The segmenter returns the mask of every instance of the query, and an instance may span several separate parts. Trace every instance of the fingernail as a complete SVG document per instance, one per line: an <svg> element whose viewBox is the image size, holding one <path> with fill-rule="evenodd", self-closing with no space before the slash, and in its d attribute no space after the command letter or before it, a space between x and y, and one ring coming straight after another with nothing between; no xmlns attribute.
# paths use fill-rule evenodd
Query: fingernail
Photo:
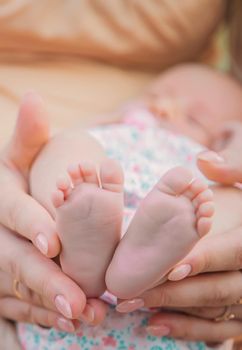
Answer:
<svg viewBox="0 0 242 350"><path fill-rule="evenodd" d="M187 264L183 264L185 265L181 265L175 268L169 273L168 278L171 281L178 281L183 279L189 275L190 274L192 269L191 265Z"/></svg>
<svg viewBox="0 0 242 350"><path fill-rule="evenodd" d="M89 324L93 322L95 318L95 312L93 307L87 304L83 312L80 317L83 322L84 320L84 322Z"/></svg>
<svg viewBox="0 0 242 350"><path fill-rule="evenodd" d="M158 326L150 326L146 327L146 330L148 334L155 336L164 336L169 335L170 331L170 329L166 326L160 325Z"/></svg>
<svg viewBox="0 0 242 350"><path fill-rule="evenodd" d="M35 244L38 249L39 249L42 254L47 255L48 251L48 241L44 234L40 233L39 233L35 239Z"/></svg>
<svg viewBox="0 0 242 350"><path fill-rule="evenodd" d="M207 152L205 152L198 155L198 159L210 162L221 163L223 163L225 161L224 158L223 158L215 152L211 151Z"/></svg>
<svg viewBox="0 0 242 350"><path fill-rule="evenodd" d="M67 318L72 318L72 313L70 304L67 301L64 296L60 295L57 295L55 299L55 303L57 310Z"/></svg>
<svg viewBox="0 0 242 350"><path fill-rule="evenodd" d="M57 320L57 324L59 328L63 331L68 332L75 332L75 328L72 322L63 318L58 318Z"/></svg>
<svg viewBox="0 0 242 350"><path fill-rule="evenodd" d="M122 313L131 312L143 307L144 307L144 303L143 299L139 298L131 300L122 302L118 305L117 304L116 309L117 311Z"/></svg>

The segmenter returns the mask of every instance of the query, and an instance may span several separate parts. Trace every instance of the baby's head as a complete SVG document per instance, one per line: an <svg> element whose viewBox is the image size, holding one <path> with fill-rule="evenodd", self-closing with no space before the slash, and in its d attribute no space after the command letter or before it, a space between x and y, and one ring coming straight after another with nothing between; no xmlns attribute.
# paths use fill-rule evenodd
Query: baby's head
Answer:
<svg viewBox="0 0 242 350"><path fill-rule="evenodd" d="M168 70L158 79L152 85L148 91L145 99L153 113L159 117L161 125L169 129L177 131L190 137L202 144L209 147L217 132L219 126L224 122L231 120L242 120L242 87L234 80L227 75L218 72L205 66L192 64L190 65L182 65Z"/></svg>

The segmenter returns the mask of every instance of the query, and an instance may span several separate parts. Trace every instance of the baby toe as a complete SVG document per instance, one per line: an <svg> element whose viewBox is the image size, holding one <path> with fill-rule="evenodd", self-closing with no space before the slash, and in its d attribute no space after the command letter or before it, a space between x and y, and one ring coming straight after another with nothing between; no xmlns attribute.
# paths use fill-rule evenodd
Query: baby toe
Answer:
<svg viewBox="0 0 242 350"><path fill-rule="evenodd" d="M208 186L203 180L195 178L191 183L189 187L183 194L184 195L189 199L192 200L202 192L206 190L208 187Z"/></svg>
<svg viewBox="0 0 242 350"><path fill-rule="evenodd" d="M193 204L196 210L197 210L199 206L203 203L213 201L213 197L214 197L213 193L211 189L206 189L197 195L193 200Z"/></svg>
<svg viewBox="0 0 242 350"><path fill-rule="evenodd" d="M198 219L202 217L209 217L213 216L215 209L214 202L212 201L208 201L210 202L205 202L200 205L197 210L196 215Z"/></svg>
<svg viewBox="0 0 242 350"><path fill-rule="evenodd" d="M117 192L119 193L123 191L124 178L123 171L120 165L117 161L109 159L107 159L101 163L100 172L100 179L102 187L102 188L113 192Z"/></svg>
<svg viewBox="0 0 242 350"><path fill-rule="evenodd" d="M57 188L61 191L62 191L64 195L64 199L66 199L70 194L72 190L71 181L67 174L66 176L60 176L57 181Z"/></svg>
<svg viewBox="0 0 242 350"><path fill-rule="evenodd" d="M212 225L212 218L210 217L202 217L198 219L197 224L197 231L199 236L202 237L208 233L211 229Z"/></svg>
<svg viewBox="0 0 242 350"><path fill-rule="evenodd" d="M70 177L74 186L76 186L82 183L83 181L82 175L81 172L79 165L80 164L70 164L67 170Z"/></svg>
<svg viewBox="0 0 242 350"><path fill-rule="evenodd" d="M53 192L51 198L53 204L55 208L57 208L61 206L64 202L64 194L61 190L57 190Z"/></svg>
<svg viewBox="0 0 242 350"><path fill-rule="evenodd" d="M79 165L79 167L83 180L87 183L98 185L99 185L99 181L96 167L94 163L89 161L82 161Z"/></svg>
<svg viewBox="0 0 242 350"><path fill-rule="evenodd" d="M175 167L167 172L161 179L157 184L157 188L161 191L168 194L174 195L178 195L182 194L187 190L191 183L193 179L193 175L191 171L185 168L181 167Z"/></svg>

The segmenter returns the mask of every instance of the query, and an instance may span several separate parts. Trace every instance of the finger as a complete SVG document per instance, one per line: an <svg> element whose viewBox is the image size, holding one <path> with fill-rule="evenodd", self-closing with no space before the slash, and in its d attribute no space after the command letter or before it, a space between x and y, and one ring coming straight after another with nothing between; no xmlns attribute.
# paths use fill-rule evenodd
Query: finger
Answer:
<svg viewBox="0 0 242 350"><path fill-rule="evenodd" d="M213 320L224 315L224 314L228 307L224 306L225 307L204 307L180 308L176 308L175 311L181 312L186 314L195 316L201 318L209 319ZM232 315L232 318L238 320L242 320L242 306L240 305L231 305L229 308L229 315Z"/></svg>
<svg viewBox="0 0 242 350"><path fill-rule="evenodd" d="M205 151L198 155L197 163L198 167L205 176L210 180L219 182L227 185L236 183L237 182L242 182L242 164L240 164L235 160L231 159L233 154L231 155L226 152L217 153L213 151ZM234 164L231 162L234 161ZM239 157L238 152L237 155Z"/></svg>
<svg viewBox="0 0 242 350"><path fill-rule="evenodd" d="M67 332L75 332L77 324L70 320L66 319L59 314L55 312L42 308L32 305L24 301L19 300L14 298L2 298L0 301L0 315L5 318L20 322L24 322L36 324L46 327L53 327L61 330Z"/></svg>
<svg viewBox="0 0 242 350"><path fill-rule="evenodd" d="M214 152L208 151L203 152L198 155L198 166L205 176L214 181L226 184L233 184L236 182L242 182L242 163L240 155L241 146L242 130L242 123L238 122L234 122L232 123L226 123L219 131L218 136L215 140L214 149L220 150L218 153Z"/></svg>
<svg viewBox="0 0 242 350"><path fill-rule="evenodd" d="M16 285L12 276L8 273L1 271L0 272L0 297L3 298L9 297L14 298L19 298L19 295L21 300L42 308L46 308L53 311L56 311L56 307L54 307L52 303L47 299L45 299L40 295L34 292L27 287L22 283L18 281L17 280L17 285Z"/></svg>
<svg viewBox="0 0 242 350"><path fill-rule="evenodd" d="M238 321L231 320L227 322L213 322L215 321L201 319L180 314L168 313L164 312L164 313L153 316L150 320L147 328L147 332L151 335L158 336L168 335L167 336L186 340L197 341L217 342L221 342L233 337L240 335L242 331L242 323Z"/></svg>
<svg viewBox="0 0 242 350"><path fill-rule="evenodd" d="M25 95L22 100L14 132L8 146L5 151L5 159L13 164L16 168L22 172L27 173L34 159L45 143L49 140L50 134L48 118L48 114L45 108L44 103L40 96L34 92L30 92Z"/></svg>
<svg viewBox="0 0 242 350"><path fill-rule="evenodd" d="M22 190L16 185L9 181L9 176L7 181L4 181L2 174L0 175L2 187L1 193L2 195L0 203L0 222L7 227L32 241L35 246L41 251L41 253L49 257L55 257L60 251L60 242L56 230L56 226L51 216L40 204Z"/></svg>
<svg viewBox="0 0 242 350"><path fill-rule="evenodd" d="M102 323L106 316L107 310L107 306L102 300L96 299L89 299L88 302L83 310L79 320L86 322L84 323L90 324L94 326ZM32 291L23 284L19 282L17 286L18 295L20 295L22 300L33 305L43 308L46 308L53 311L56 311L56 307L47 299L36 293ZM1 295L6 297L7 296L16 297L16 293L13 287L13 282L9 275L5 273L3 284L3 289L1 286ZM2 277L0 281L2 282Z"/></svg>
<svg viewBox="0 0 242 350"><path fill-rule="evenodd" d="M2 199L0 205L0 222L9 228L16 232L31 240L41 252L49 257L54 257L60 252L60 245L53 220L45 209L38 204L35 200L26 194L27 189L23 175L27 177L29 169L35 157L40 150L49 138L49 127L47 118L47 114L44 108L43 102L37 94L29 93L24 98L21 104L19 114L14 133L8 145L2 155L2 161L0 171L1 172L0 179L2 187Z"/></svg>
<svg viewBox="0 0 242 350"><path fill-rule="evenodd" d="M242 276L240 272L221 272L223 273L204 274L186 279L178 282L167 282L160 286L158 286L151 290L146 292L139 297L143 302L146 307L199 307L214 307L218 306L231 305L235 303L240 299L242 291Z"/></svg>
<svg viewBox="0 0 242 350"><path fill-rule="evenodd" d="M102 301L103 300L95 299L88 299L87 304L89 307L90 305L92 309L95 310L95 314L93 316L93 321L87 323L91 323L91 325L95 326L101 324L104 320L106 316L107 312L107 304ZM83 314L84 312L85 314L86 309L85 307ZM88 318L91 319L91 318L92 317Z"/></svg>
<svg viewBox="0 0 242 350"><path fill-rule="evenodd" d="M38 252L32 244L3 227L0 227L0 239L2 252L0 256L0 267L6 272L12 275L14 279L20 281L29 288L49 301L55 309L67 318L79 318L83 311L86 303L86 299L84 294L80 288L69 277L62 273L58 265Z"/></svg>
<svg viewBox="0 0 242 350"><path fill-rule="evenodd" d="M237 229L215 236L208 236L198 242L198 243L192 250L172 271L167 278L173 281L178 281L188 276L196 275L200 273L218 271L232 271L242 269L242 226Z"/></svg>
<svg viewBox="0 0 242 350"><path fill-rule="evenodd" d="M17 283L17 286L14 286L13 278L7 273L0 271L0 287L1 285L0 294L1 297L12 297L16 298L16 288L18 293L21 297L21 300L42 308L46 308L53 311L56 311L56 307L49 300L38 294L32 291L22 283L20 282ZM106 315L107 311L107 304L102 301L98 299L89 299L81 315L80 319L88 324L97 325L102 323Z"/></svg>

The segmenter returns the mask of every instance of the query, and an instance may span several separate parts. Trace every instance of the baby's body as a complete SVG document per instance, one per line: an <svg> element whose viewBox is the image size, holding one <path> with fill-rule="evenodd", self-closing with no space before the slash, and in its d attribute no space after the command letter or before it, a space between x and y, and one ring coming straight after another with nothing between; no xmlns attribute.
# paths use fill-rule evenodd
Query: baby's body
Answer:
<svg viewBox="0 0 242 350"><path fill-rule="evenodd" d="M123 214L123 175L120 166L112 160L108 159L104 150L91 135L83 131L77 131L57 136L41 153L32 169L31 184L32 195L44 205L56 219L58 232L62 241L61 265L64 271L81 285L88 297L100 296L106 288L118 297L123 299L135 297L158 282L169 270L185 256L198 239L210 230L213 211L212 194L201 180L194 180L192 173L185 169L179 168L172 170L159 181L145 199L141 201L139 208L124 237L119 244ZM232 114L235 118L239 115L237 98L238 86L226 78L204 68L187 66L173 69L162 76L139 101L127 107L125 115L139 112L152 116L149 110L158 116L161 123L172 130L183 133L208 146L213 140L213 127L217 128L219 117L222 121ZM231 103L227 89L233 97ZM223 97L224 93L227 100L225 104ZM215 109L213 102L219 104ZM57 181L61 175L65 176Z"/></svg>
<svg viewBox="0 0 242 350"><path fill-rule="evenodd" d="M213 211L212 193L201 179L194 179L191 171L181 167L174 168L161 178L151 191L141 202L137 211L120 243L123 214L123 200L124 194L123 173L119 163L107 157L103 150L99 150L100 161L95 162L87 161L86 148L86 139L77 132L70 135L66 142L64 137L60 137L60 146L57 138L47 146L48 159L53 159L48 166L48 178L42 186L43 191L39 191L39 186L41 173L39 167L43 169L47 158L44 153L40 156L32 172L32 195L48 208L56 220L57 228L62 244L62 251L60 258L62 269L80 285L89 298L99 296L106 290L106 284L109 291L120 298L125 299L135 297L158 282L174 265L186 255L199 238L208 232L210 228ZM68 153L71 153L72 161L77 163L68 167L67 175L57 180L57 186L54 182L66 167L65 158L69 160ZM85 134L89 141L96 147L96 139ZM61 146L61 158L54 160L56 150L60 151ZM130 125L123 123L127 129L133 129ZM161 254L162 249L169 252L169 254ZM94 153L97 158L98 152L97 146ZM55 190L50 201L51 190ZM47 197L45 191L50 192ZM97 173L97 164L100 169ZM81 161L76 160L80 157Z"/></svg>
<svg viewBox="0 0 242 350"><path fill-rule="evenodd" d="M123 173L118 163L108 158L104 150L97 141L98 136L94 138L83 131L74 131L56 136L43 150L33 166L30 180L32 195L49 210L55 218L62 245L60 260L63 270L81 286L89 297L102 295L106 288L121 299L133 298L158 283L169 270L184 257L199 239L210 230L213 211L213 202L212 193L203 180L196 178L190 170L183 167L179 167L169 170L154 186L145 198L141 199L149 190L148 185L142 194L133 193L136 202L140 202L138 209L133 218L134 210L127 214L129 225L120 243L120 238L123 215ZM205 69L191 66L177 68L163 75L141 99L119 113L126 118L124 123L113 125L114 138L116 129L124 127L131 132L134 139L137 130L143 137L144 150L151 154L154 150L147 145L147 130L156 130L158 125L187 135L209 147L213 139L213 122L216 129L220 118L220 123L232 116L237 119L242 108L239 88L229 80ZM224 195L221 190L215 191L215 203L219 209L216 214L220 225L213 228L215 232L221 228L225 229L235 226L241 218L241 211L235 201L242 199L239 193L232 189ZM221 212L232 205L235 209L232 219L226 218L226 226L221 220ZM217 99L225 105L221 108L221 104L210 109L216 102L208 89L214 91ZM134 153L139 151L138 147L126 155L127 159ZM139 172L138 168L140 164L133 163L134 172ZM199 74L203 76L204 82L197 84ZM108 126L99 127L99 134ZM173 132L166 132L171 137L175 137ZM137 122L140 113L144 118ZM119 161L119 151L115 153ZM135 148L136 141L130 146ZM60 175L65 176L57 181ZM122 143L122 136L118 141Z"/></svg>

